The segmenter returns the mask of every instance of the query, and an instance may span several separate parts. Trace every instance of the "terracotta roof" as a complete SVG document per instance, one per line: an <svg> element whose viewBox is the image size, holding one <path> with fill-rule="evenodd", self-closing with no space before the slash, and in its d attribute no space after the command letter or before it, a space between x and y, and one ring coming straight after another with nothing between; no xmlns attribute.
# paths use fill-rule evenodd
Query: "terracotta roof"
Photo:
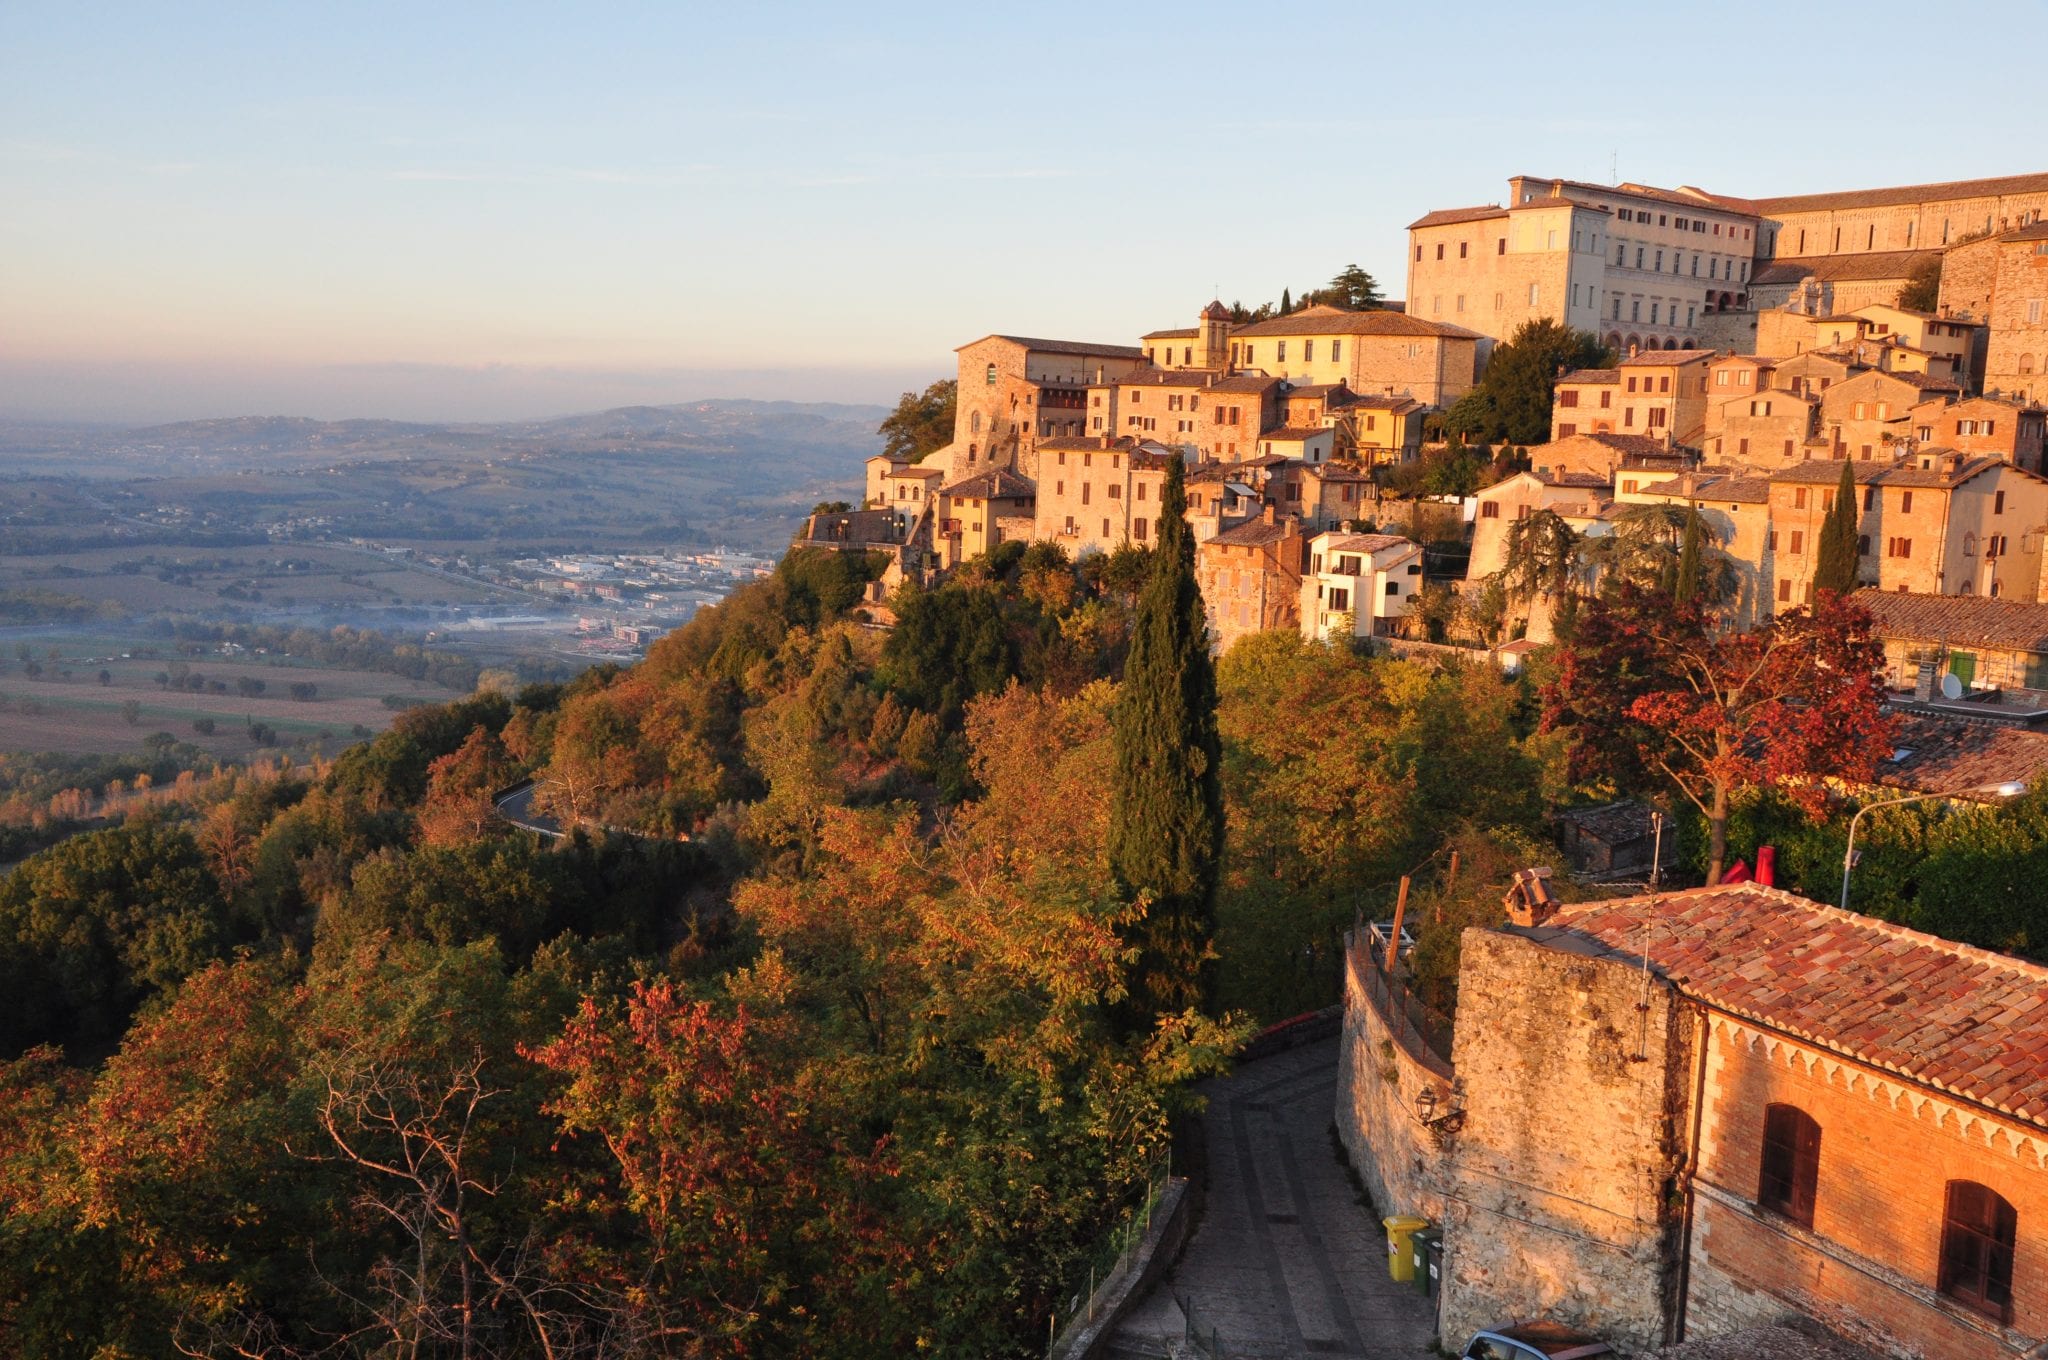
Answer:
<svg viewBox="0 0 2048 1360"><path fill-rule="evenodd" d="M1548 473L1540 472L1531 472L1523 475L1531 476L1544 485L1606 490L1612 488L1613 480L1610 476L1595 473L1579 472Z"/></svg>
<svg viewBox="0 0 2048 1360"><path fill-rule="evenodd" d="M1756 208L1764 215L1901 205L2033 193L2048 193L2048 172L1994 178L1755 199Z"/></svg>
<svg viewBox="0 0 2048 1360"><path fill-rule="evenodd" d="M1849 460L1855 485L1877 484L1896 487L1951 489L1977 476L2001 467L2011 467L2003 459L1990 456L1966 456L1952 467L1941 466L1943 460L1937 459L1937 466L1924 469L1916 465L1890 464ZM1805 460L1770 474L1770 481L1834 486L1839 482L1843 460L1828 458ZM1921 454L1941 454L1949 451L1923 447Z"/></svg>
<svg viewBox="0 0 2048 1360"><path fill-rule="evenodd" d="M1312 309L1306 313L1298 313L1248 325L1232 332L1232 340L1303 335L1347 335L1463 338L1478 339L1478 333L1458 326L1426 320L1401 313L1382 310L1350 312L1333 309Z"/></svg>
<svg viewBox="0 0 2048 1360"><path fill-rule="evenodd" d="M1140 347L1026 337L996 333L955 348L957 352L989 339L999 339L1018 345L1032 352L1141 359L1145 356Z"/></svg>
<svg viewBox="0 0 2048 1360"><path fill-rule="evenodd" d="M2004 233L1999 239L2003 241L2014 242L2048 240L2048 221L2041 221Z"/></svg>
<svg viewBox="0 0 2048 1360"><path fill-rule="evenodd" d="M1259 546L1281 541L1299 532L1298 523L1289 516L1268 524L1263 518L1249 520L1213 535L1207 543L1225 546Z"/></svg>
<svg viewBox="0 0 2048 1360"><path fill-rule="evenodd" d="M994 469L965 479L950 486L941 488L939 494L947 497L987 499L1035 497L1035 485L1029 480L1006 469Z"/></svg>
<svg viewBox="0 0 2048 1360"><path fill-rule="evenodd" d="M1222 370L1195 368L1168 369L1162 368L1145 368L1133 372L1123 377L1105 380L1102 386L1172 386L1194 388L1203 388L1222 380Z"/></svg>
<svg viewBox="0 0 2048 1360"><path fill-rule="evenodd" d="M1375 395L1353 393L1346 405L1370 407L1374 409L1389 410L1423 409L1425 404L1410 397Z"/></svg>
<svg viewBox="0 0 2048 1360"><path fill-rule="evenodd" d="M1305 466L1303 474L1315 477L1325 483L1365 483L1371 481L1371 476L1345 463L1330 462Z"/></svg>
<svg viewBox="0 0 2048 1360"><path fill-rule="evenodd" d="M1640 489L1642 494L1681 496L1701 502L1767 503L1769 483L1767 478L1727 475L1694 477L1689 484L1683 476Z"/></svg>
<svg viewBox="0 0 2048 1360"><path fill-rule="evenodd" d="M1733 205L1746 201L1730 199L1693 188L1672 190L1631 182L1611 186L1547 176L1522 175L1513 177L1525 180L1532 186L1540 187L1555 183L1574 189L1595 193L1648 199L1672 206L1745 215L1751 210ZM1546 195L1538 194L1539 200Z"/></svg>
<svg viewBox="0 0 2048 1360"><path fill-rule="evenodd" d="M1663 366L1683 364L1713 358L1719 351L1711 349L1687 349L1683 350L1648 350L1624 358L1619 361L1621 366Z"/></svg>
<svg viewBox="0 0 2048 1360"><path fill-rule="evenodd" d="M889 473L885 474L885 478L927 478L944 477L945 470L935 466L921 464L904 465L894 466Z"/></svg>
<svg viewBox="0 0 2048 1360"><path fill-rule="evenodd" d="M1196 338L1199 333L1199 328L1175 328L1147 332L1140 338L1147 339L1189 339Z"/></svg>
<svg viewBox="0 0 2048 1360"><path fill-rule="evenodd" d="M1589 368L1572 370L1557 378L1557 385L1610 385L1619 384L1620 378L1618 366L1609 368Z"/></svg>
<svg viewBox="0 0 2048 1360"><path fill-rule="evenodd" d="M1851 598L1871 613L1878 636L1974 646L2048 653L2048 604L1992 598L1985 596L1887 592L1863 588Z"/></svg>
<svg viewBox="0 0 2048 1360"><path fill-rule="evenodd" d="M1261 394L1275 386L1285 386L1284 380L1262 374L1239 374L1218 380L1209 390L1222 393Z"/></svg>
<svg viewBox="0 0 2048 1360"><path fill-rule="evenodd" d="M2048 733L2017 726L1911 712L1893 714L1894 757L1878 765L1877 774L1880 784L1917 791L1986 798L1978 791L1992 785L2015 781L2034 787L2048 777Z"/></svg>
<svg viewBox="0 0 2048 1360"><path fill-rule="evenodd" d="M1791 284L1808 275L1826 282L1842 282L1905 279L1923 264L1941 258L1942 250L1932 249L1808 257L1783 257L1759 264L1752 273L1751 286L1763 284Z"/></svg>
<svg viewBox="0 0 2048 1360"><path fill-rule="evenodd" d="M1340 552L1355 552L1373 554L1390 548L1416 546L1413 541L1399 535L1381 534L1356 534L1341 537L1325 542L1323 549L1325 553Z"/></svg>
<svg viewBox="0 0 2048 1360"><path fill-rule="evenodd" d="M1409 230L1452 225L1475 221L1507 217L1507 210L1497 205L1483 205L1474 207L1431 211L1408 225Z"/></svg>
<svg viewBox="0 0 2048 1360"><path fill-rule="evenodd" d="M1292 387L1287 395L1291 398L1296 397L1312 398L1325 396L1338 392L1349 392L1346 382L1341 380L1337 383L1304 385Z"/></svg>
<svg viewBox="0 0 2048 1360"><path fill-rule="evenodd" d="M1259 437L1262 440L1277 440L1291 442L1299 442L1330 434L1328 427L1314 426L1316 427L1281 427L1262 432Z"/></svg>
<svg viewBox="0 0 2048 1360"><path fill-rule="evenodd" d="M1201 318L1207 320L1220 320L1229 321L1231 317L1230 310L1221 303L1219 299L1213 299L1201 312Z"/></svg>
<svg viewBox="0 0 2048 1360"><path fill-rule="evenodd" d="M1556 948L1578 953L1587 947L1647 966L1689 996L1770 1029L2048 1128L2048 967L1945 940L1750 883L1566 906L1545 927L1507 930Z"/></svg>

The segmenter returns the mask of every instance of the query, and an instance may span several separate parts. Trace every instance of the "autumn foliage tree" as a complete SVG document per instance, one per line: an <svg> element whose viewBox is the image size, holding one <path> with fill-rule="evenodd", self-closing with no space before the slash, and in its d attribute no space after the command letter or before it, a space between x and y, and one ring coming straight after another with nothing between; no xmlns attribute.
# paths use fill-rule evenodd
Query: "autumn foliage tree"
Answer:
<svg viewBox="0 0 2048 1360"><path fill-rule="evenodd" d="M1777 790L1814 818L1825 814L1828 778L1865 781L1891 750L1888 723L1882 712L1881 645L1871 636L1869 615L1840 597L1828 596L1812 612L1797 610L1745 631L1721 631L1712 611L1653 590L1626 585L1610 599L1591 603L1560 658L1558 678L1544 690L1545 726L1570 731L1572 772L1579 779L1611 778L1626 786L1674 789L1699 810L1709 826L1708 883L1718 883L1726 864L1728 820L1734 800L1747 790Z"/></svg>

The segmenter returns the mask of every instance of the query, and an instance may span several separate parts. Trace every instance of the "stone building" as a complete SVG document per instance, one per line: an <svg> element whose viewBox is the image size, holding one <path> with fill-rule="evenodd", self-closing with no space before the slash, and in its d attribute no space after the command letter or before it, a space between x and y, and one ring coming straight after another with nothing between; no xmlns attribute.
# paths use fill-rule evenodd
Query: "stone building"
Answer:
<svg viewBox="0 0 2048 1360"><path fill-rule="evenodd" d="M1502 340L1528 321L1549 318L1601 336L1616 350L1693 348L1703 317L1747 304L1750 269L1756 252L1754 213L1694 189L1667 190L1633 183L1611 186L1518 175L1509 181L1508 204L1431 212L1411 224L1407 304L1412 314L1470 327Z"/></svg>
<svg viewBox="0 0 2048 1360"><path fill-rule="evenodd" d="M1819 398L1767 386L1752 389L1745 386L1710 402L1703 445L1711 458L1753 468L1777 468L1810 458L1828 456L1831 448L1821 437ZM1738 377L1762 376L1738 370L1725 376Z"/></svg>
<svg viewBox="0 0 2048 1360"><path fill-rule="evenodd" d="M1983 391L2029 402L2048 400L2048 222L2038 222L1997 239L1996 266L1984 364Z"/></svg>
<svg viewBox="0 0 2048 1360"><path fill-rule="evenodd" d="M1954 383L1920 374L1863 370L1829 386L1820 396L1820 438L1828 447L1832 456L1881 461L1913 440L1916 427L1913 413L1931 402L1951 401L1960 394Z"/></svg>
<svg viewBox="0 0 2048 1360"><path fill-rule="evenodd" d="M1668 479L1623 480L1615 495L1619 504L1660 504L1690 506L1697 510L1712 544L1726 555L1735 572L1735 595L1725 603L1733 626L1746 628L1774 613L1775 552L1771 544L1770 482L1762 476L1701 471L1683 473Z"/></svg>
<svg viewBox="0 0 2048 1360"><path fill-rule="evenodd" d="M1324 641L1387 636L1396 631L1408 615L1415 595L1423 586L1423 546L1399 535L1357 534L1339 530L1317 534L1308 544L1308 563L1301 580L1299 617L1302 634L1311 640Z"/></svg>
<svg viewBox="0 0 2048 1360"><path fill-rule="evenodd" d="M905 458L877 455L867 460L864 505L870 508L884 508L894 511L906 527L923 513L946 477L945 467L929 463L914 463Z"/></svg>
<svg viewBox="0 0 2048 1360"><path fill-rule="evenodd" d="M938 567L948 571L1008 540L1031 539L1036 493L1031 482L1006 468L997 467L978 473L939 489L932 524L932 546Z"/></svg>
<svg viewBox="0 0 2048 1360"><path fill-rule="evenodd" d="M1343 383L1355 394L1406 397L1430 406L1447 406L1474 386L1483 357L1482 334L1462 326L1388 310L1354 312L1326 306L1310 306L1284 316L1235 328L1230 335L1231 367L1283 378L1297 387Z"/></svg>
<svg viewBox="0 0 2048 1360"><path fill-rule="evenodd" d="M1511 525L1542 510L1551 510L1581 530L1604 514L1611 502L1614 480L1611 474L1573 471L1527 471L1510 476L1477 492L1467 580L1476 583L1501 570L1506 565L1508 536Z"/></svg>
<svg viewBox="0 0 2048 1360"><path fill-rule="evenodd" d="M2048 172L1983 179L1731 201L1752 210L1760 220L1758 258L1778 260L1886 254L1941 249L1970 236L1999 232L2041 220L2048 212Z"/></svg>
<svg viewBox="0 0 2048 1360"><path fill-rule="evenodd" d="M1439 1325L1447 1341L1508 1317L1546 1316L1588 1328L1631 1350L1727 1335L1796 1311L1886 1356L1938 1360L2030 1355L2048 1333L2048 1255L2037 1227L2048 1215L2048 967L1956 944L1750 883L1564 906L1524 897L1509 913L1518 924L1464 932L1452 1063L1424 1062L1379 968L1352 955L1337 1103L1339 1133L1385 1212L1421 1212L1441 1224L1445 1251Z"/></svg>
<svg viewBox="0 0 2048 1360"><path fill-rule="evenodd" d="M2048 689L2048 604L2017 599L1861 590L1855 600L1872 615L1872 634L1884 644L1886 680L1896 689L1914 688L1922 662L1934 662L1937 676L1952 673L1967 687Z"/></svg>
<svg viewBox="0 0 2048 1360"><path fill-rule="evenodd" d="M1588 368L1561 374L1553 388L1552 440L1561 440L1583 433L1613 433L1617 427L1619 408L1615 400L1621 386L1620 370L1616 368Z"/></svg>
<svg viewBox="0 0 2048 1360"><path fill-rule="evenodd" d="M1939 396L1912 408L1909 417L1916 442L1950 448L1961 452L1997 456L2031 472L2043 472L2044 438L2048 438L2048 410L1996 398L1976 397L1952 403Z"/></svg>
<svg viewBox="0 0 2048 1360"><path fill-rule="evenodd" d="M1155 540L1165 473L1171 460L1184 457L1179 451L1125 437L1105 438L1057 438L1040 443L1041 475L1037 483L1033 538L1060 544L1072 557L1098 551L1111 551L1128 542L1143 548Z"/></svg>
<svg viewBox="0 0 2048 1360"><path fill-rule="evenodd" d="M1257 517L1220 531L1197 546L1196 567L1208 620L1212 650L1221 653L1246 634L1273 629L1297 628L1303 576L1305 538L1299 520L1279 515L1268 504Z"/></svg>
<svg viewBox="0 0 2048 1360"><path fill-rule="evenodd" d="M1351 458L1367 466L1407 462L1419 458L1424 436L1424 418L1428 409L1423 403L1408 397L1352 394L1345 404L1333 408L1327 420L1337 432L1336 455Z"/></svg>
<svg viewBox="0 0 2048 1360"><path fill-rule="evenodd" d="M1998 459L1928 447L1898 462L1850 462L1859 497L1859 580L1883 590L2036 600L2040 582L2040 553L2025 551L2029 533L2037 539L2048 520L2048 480ZM1775 604L1781 610L1810 603L1821 528L1839 484L1841 461L1812 459L1770 474L1770 549L1774 560Z"/></svg>
<svg viewBox="0 0 2048 1360"><path fill-rule="evenodd" d="M1642 351L1623 358L1619 366L1620 384L1617 399L1621 414L1617 433L1653 439L1666 447L1697 447L1704 432L1709 384L1709 365L1716 355L1713 350Z"/></svg>
<svg viewBox="0 0 2048 1360"><path fill-rule="evenodd" d="M1143 351L1137 347L991 335L957 348L957 401L954 439L947 455L950 475L956 479L1001 466L1035 481L1037 474L1036 446L1041 439L1087 435L1089 386L1123 376L1146 362Z"/></svg>

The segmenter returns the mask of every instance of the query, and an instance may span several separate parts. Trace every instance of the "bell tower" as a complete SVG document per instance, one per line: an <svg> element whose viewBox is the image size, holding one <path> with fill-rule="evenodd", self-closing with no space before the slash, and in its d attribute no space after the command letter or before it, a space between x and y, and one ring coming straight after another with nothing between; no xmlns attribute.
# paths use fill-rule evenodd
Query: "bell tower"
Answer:
<svg viewBox="0 0 2048 1360"><path fill-rule="evenodd" d="M1214 300L1201 312L1198 330L1199 344L1196 367L1222 370L1227 367L1228 345L1227 341L1231 322L1229 312L1219 300Z"/></svg>

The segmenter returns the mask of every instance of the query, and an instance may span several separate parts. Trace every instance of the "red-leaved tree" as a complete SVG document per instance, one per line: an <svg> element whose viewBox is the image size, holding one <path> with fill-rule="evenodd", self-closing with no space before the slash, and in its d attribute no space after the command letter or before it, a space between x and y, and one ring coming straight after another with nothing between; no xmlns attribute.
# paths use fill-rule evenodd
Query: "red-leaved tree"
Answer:
<svg viewBox="0 0 2048 1360"><path fill-rule="evenodd" d="M1815 611L1797 610L1744 631L1720 631L1714 612L1655 591L1624 585L1611 599L1590 603L1572 642L1561 651L1559 677L1544 690L1545 727L1571 731L1573 778L1611 777L1626 787L1672 786L1703 813L1710 830L1708 883L1719 883L1727 858L1727 823L1733 797L1747 789L1776 789L1817 820L1825 814L1828 778L1862 783L1891 751L1889 722L1882 713L1881 644L1872 637L1867 613L1843 597L1825 596Z"/></svg>

